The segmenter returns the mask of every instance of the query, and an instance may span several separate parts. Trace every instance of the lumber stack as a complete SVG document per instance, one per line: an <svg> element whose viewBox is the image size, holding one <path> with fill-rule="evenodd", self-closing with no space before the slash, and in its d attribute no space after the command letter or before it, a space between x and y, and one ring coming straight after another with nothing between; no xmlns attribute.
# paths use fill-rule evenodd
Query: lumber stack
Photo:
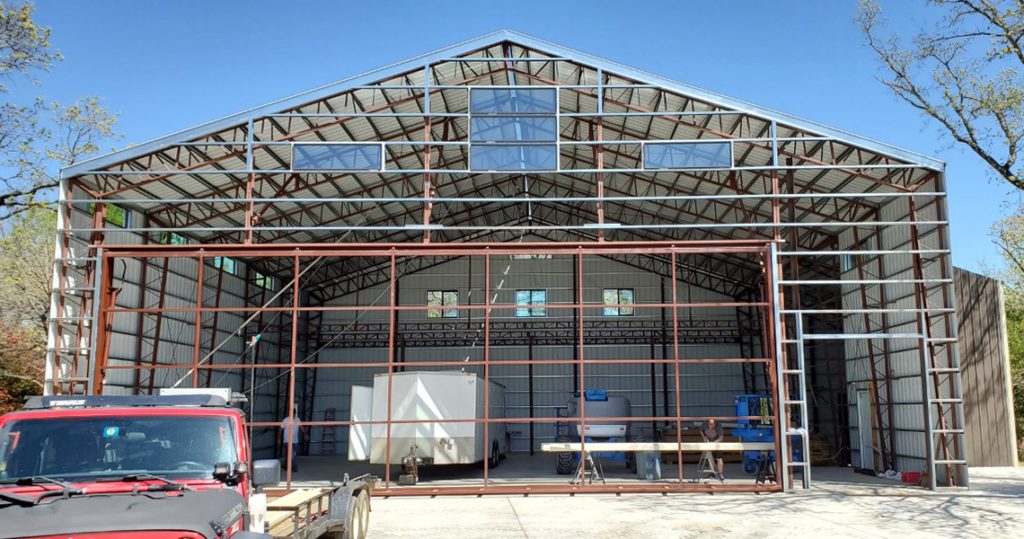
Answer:
<svg viewBox="0 0 1024 539"><path fill-rule="evenodd" d="M809 445L810 457L812 465L833 465L837 464L837 456L835 451L829 442L821 434L812 434L809 440Z"/></svg>

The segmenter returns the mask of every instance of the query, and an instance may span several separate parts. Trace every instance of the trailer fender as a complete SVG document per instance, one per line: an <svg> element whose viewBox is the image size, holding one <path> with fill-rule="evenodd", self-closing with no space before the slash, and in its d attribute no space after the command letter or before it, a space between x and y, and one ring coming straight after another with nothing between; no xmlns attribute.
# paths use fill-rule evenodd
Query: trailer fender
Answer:
<svg viewBox="0 0 1024 539"><path fill-rule="evenodd" d="M344 485L338 488L332 496L329 515L330 521L342 523L340 527L333 527L330 531L334 534L330 536L351 539L361 539L365 538L368 521L368 514L370 510L370 499L371 485L364 483Z"/></svg>
<svg viewBox="0 0 1024 539"><path fill-rule="evenodd" d="M332 520L343 522L347 521L348 516L354 508L355 496L357 495L356 490L353 486L348 485L344 485L339 487L332 495L330 506L329 517Z"/></svg>

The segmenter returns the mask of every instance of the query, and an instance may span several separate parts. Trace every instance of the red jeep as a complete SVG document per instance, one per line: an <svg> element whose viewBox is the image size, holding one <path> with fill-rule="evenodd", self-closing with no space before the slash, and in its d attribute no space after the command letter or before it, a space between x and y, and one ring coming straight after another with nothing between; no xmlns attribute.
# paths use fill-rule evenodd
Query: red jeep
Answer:
<svg viewBox="0 0 1024 539"><path fill-rule="evenodd" d="M241 411L214 395L184 395L180 396L60 396L31 398L24 410L0 416L0 537L68 538L73 537L221 538L270 537L264 534L267 500L261 489L278 484L281 466L277 460L252 461ZM307 490L291 511L271 511L278 516L267 524L274 536L313 538L327 534L359 538L365 537L373 478L360 477L337 489Z"/></svg>

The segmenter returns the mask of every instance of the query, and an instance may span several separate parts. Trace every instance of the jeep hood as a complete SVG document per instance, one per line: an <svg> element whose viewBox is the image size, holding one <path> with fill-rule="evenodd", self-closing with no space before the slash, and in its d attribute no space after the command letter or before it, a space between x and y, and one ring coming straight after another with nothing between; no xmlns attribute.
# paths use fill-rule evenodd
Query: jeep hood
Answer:
<svg viewBox="0 0 1024 539"><path fill-rule="evenodd" d="M218 537L245 514L245 501L237 491L225 490L187 491L178 493L152 492L74 495L69 498L49 498L38 504L26 507L0 500L0 538L52 536L120 532L171 531L193 532L212 539Z"/></svg>

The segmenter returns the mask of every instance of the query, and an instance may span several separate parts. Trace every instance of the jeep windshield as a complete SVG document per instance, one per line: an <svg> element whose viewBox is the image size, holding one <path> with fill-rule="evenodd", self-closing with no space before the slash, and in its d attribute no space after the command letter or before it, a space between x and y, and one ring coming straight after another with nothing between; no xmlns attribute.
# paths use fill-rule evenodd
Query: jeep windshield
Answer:
<svg viewBox="0 0 1024 539"><path fill-rule="evenodd" d="M137 416L108 416L104 417L69 417L13 420L5 424L0 433L0 484L39 476L67 481L92 481L105 478L144 474L150 474L172 479L212 479L215 464L223 462L233 463L239 460L235 446L235 433L231 422L227 417Z"/></svg>

